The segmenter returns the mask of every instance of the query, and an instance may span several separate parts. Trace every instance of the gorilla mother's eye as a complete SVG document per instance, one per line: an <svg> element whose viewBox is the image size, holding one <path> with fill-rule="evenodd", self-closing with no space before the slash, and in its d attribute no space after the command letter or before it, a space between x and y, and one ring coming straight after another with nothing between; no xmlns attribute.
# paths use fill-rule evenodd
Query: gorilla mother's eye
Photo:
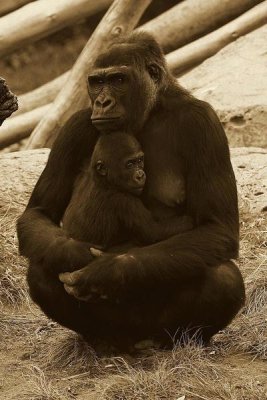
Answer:
<svg viewBox="0 0 267 400"><path fill-rule="evenodd" d="M93 87L96 86L103 85L104 83L104 79L100 76L89 76L88 79L89 85Z"/></svg>
<svg viewBox="0 0 267 400"><path fill-rule="evenodd" d="M125 74L121 73L113 73L115 74L111 74L108 79L111 84L116 85L121 85L125 83L126 82L126 78Z"/></svg>

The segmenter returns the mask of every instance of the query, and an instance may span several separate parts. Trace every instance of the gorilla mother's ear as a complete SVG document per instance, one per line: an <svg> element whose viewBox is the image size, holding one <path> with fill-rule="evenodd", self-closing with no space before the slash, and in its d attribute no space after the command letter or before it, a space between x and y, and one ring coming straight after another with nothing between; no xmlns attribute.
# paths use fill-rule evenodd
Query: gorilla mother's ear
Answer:
<svg viewBox="0 0 267 400"><path fill-rule="evenodd" d="M164 71L162 70L161 66L155 63L152 63L147 66L147 69L152 79L156 82L160 82L162 80L162 76Z"/></svg>
<svg viewBox="0 0 267 400"><path fill-rule="evenodd" d="M99 160L98 160L95 165L95 168L98 173L103 176L106 176L107 174L107 169L103 161Z"/></svg>

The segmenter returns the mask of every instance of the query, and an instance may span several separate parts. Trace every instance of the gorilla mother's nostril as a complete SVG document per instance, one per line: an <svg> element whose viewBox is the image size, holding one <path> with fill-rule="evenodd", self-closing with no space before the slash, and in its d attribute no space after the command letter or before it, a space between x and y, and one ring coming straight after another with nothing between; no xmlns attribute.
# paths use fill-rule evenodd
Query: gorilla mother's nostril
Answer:
<svg viewBox="0 0 267 400"><path fill-rule="evenodd" d="M105 100L102 104L103 108L106 108L111 105L112 101L109 99Z"/></svg>
<svg viewBox="0 0 267 400"><path fill-rule="evenodd" d="M96 99L95 104L98 107L104 109L111 108L114 104L114 102L112 98L106 98L106 97L102 99L100 98Z"/></svg>

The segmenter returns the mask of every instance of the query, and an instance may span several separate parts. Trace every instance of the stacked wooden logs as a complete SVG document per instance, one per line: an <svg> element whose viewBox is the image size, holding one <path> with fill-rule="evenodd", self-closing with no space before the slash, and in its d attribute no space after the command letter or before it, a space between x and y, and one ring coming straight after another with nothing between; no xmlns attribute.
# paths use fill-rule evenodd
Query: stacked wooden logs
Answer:
<svg viewBox="0 0 267 400"><path fill-rule="evenodd" d="M41 0L35 1L13 0L0 3L0 39L0 56L4 56L22 47L49 35L84 18L110 7L95 31L89 39L82 52L71 70L40 87L19 97L19 110L10 118L6 120L0 131L0 149L17 142L31 135L28 145L29 148L51 146L60 128L73 113L88 104L85 75L100 51L106 47L117 36L131 31L137 24L139 19L151 0L100 0L77 0L73 2L66 0ZM170 68L176 76L180 76L215 54L222 48L239 37L253 31L267 22L267 0L211 0L207 1L197 0L184 0L154 19L137 28L152 33L160 43L166 55L167 61Z"/></svg>

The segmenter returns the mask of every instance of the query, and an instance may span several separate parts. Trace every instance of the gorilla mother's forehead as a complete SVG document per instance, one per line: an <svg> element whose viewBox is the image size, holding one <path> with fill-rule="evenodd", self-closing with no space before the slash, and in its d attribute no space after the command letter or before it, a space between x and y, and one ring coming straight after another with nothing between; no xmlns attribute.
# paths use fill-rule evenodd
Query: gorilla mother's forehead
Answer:
<svg viewBox="0 0 267 400"><path fill-rule="evenodd" d="M115 43L106 51L98 56L95 63L95 68L106 68L112 66L118 66L122 65L131 66L137 65L140 66L145 64L148 58L150 61L153 57L153 54L145 47L135 43Z"/></svg>
<svg viewBox="0 0 267 400"><path fill-rule="evenodd" d="M94 68L94 70L89 75L89 77L92 77L102 75L108 75L113 73L116 72L126 73L130 71L131 69L131 67L126 65L117 65L115 66L111 65L113 66Z"/></svg>

